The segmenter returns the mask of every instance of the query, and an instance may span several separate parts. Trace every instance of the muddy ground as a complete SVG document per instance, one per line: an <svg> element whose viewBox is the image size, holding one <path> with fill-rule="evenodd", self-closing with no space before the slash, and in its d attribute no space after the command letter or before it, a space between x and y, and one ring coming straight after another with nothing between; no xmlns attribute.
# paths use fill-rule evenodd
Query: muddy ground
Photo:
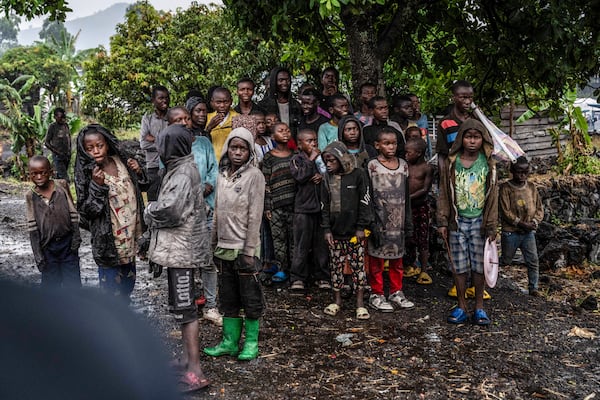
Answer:
<svg viewBox="0 0 600 400"><path fill-rule="evenodd" d="M207 390L187 397L198 399L440 399L600 399L600 340L568 335L575 327L584 328L599 335L599 313L580 307L581 300L589 295L600 296L598 267L577 267L543 274L541 288L546 297L533 298L524 293L527 275L523 266L502 270L497 287L489 290L493 298L484 305L493 321L490 327L448 325L444 320L455 301L445 295L451 283L450 277L440 266L435 269L433 286L419 286L411 279L405 279L405 295L417 304L414 309L385 314L371 312L372 320L364 322L355 319L353 303L348 300L337 317L324 316L322 309L330 300L330 294L314 289L305 296L291 296L284 287L265 289L267 306L261 329L259 359L243 363L227 357L215 359L202 355L201 362L213 385ZM18 189L0 184L0 276L36 285L41 277L33 265L23 217L24 205ZM166 281L164 277L153 279L146 272L146 265L140 261L132 308L145 316L158 329L173 357L178 356L179 330L166 311ZM85 235L81 253L83 282L89 286L97 286L96 268L90 256L89 235ZM220 340L220 329L206 322L201 322L200 346L212 346ZM335 339L341 334L350 334L349 342L343 344Z"/></svg>

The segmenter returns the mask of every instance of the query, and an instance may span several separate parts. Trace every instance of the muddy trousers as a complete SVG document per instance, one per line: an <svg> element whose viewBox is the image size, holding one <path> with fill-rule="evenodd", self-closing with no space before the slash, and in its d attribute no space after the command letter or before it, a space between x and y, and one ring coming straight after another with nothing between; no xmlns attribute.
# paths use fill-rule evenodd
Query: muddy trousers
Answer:
<svg viewBox="0 0 600 400"><path fill-rule="evenodd" d="M259 319L263 311L263 297L262 288L259 282L257 270L240 270L238 260L231 261L215 258L215 260L220 272L219 279L219 299L220 309L224 317L233 318L238 318L240 315L240 310L244 309L245 317L251 319Z"/></svg>
<svg viewBox="0 0 600 400"><path fill-rule="evenodd" d="M270 223L271 231L273 242L275 258L279 266L279 270L283 271L288 275L290 271L290 260L293 254L293 215L294 217L293 207L285 207L281 208L272 209L272 217Z"/></svg>

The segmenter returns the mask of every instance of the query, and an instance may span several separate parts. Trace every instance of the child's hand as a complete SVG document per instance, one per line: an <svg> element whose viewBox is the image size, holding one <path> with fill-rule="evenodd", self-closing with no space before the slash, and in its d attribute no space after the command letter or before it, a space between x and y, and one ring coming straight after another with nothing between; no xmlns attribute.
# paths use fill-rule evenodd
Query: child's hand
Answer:
<svg viewBox="0 0 600 400"><path fill-rule="evenodd" d="M535 223L531 222L519 222L518 225L518 227L526 231L531 231L536 229L537 227Z"/></svg>
<svg viewBox="0 0 600 400"><path fill-rule="evenodd" d="M203 195L205 198L210 195L213 191L214 189L212 185L208 183L207 182L204 186L204 190Z"/></svg>
<svg viewBox="0 0 600 400"><path fill-rule="evenodd" d="M92 172L92 179L96 184L100 185L104 185L105 177L103 170L98 166L95 166Z"/></svg>
<svg viewBox="0 0 600 400"><path fill-rule="evenodd" d="M334 241L333 236L331 232L326 232L324 235L325 240L330 248L334 246Z"/></svg>
<svg viewBox="0 0 600 400"><path fill-rule="evenodd" d="M127 160L127 166L132 170L138 175L139 175L142 173L142 169L139 163L135 159L131 158Z"/></svg>
<svg viewBox="0 0 600 400"><path fill-rule="evenodd" d="M318 173L312 176L314 177L311 178L311 182L315 184L320 184L322 181L322 175L321 175Z"/></svg>
<svg viewBox="0 0 600 400"><path fill-rule="evenodd" d="M267 219L267 220L271 221L272 217L272 212L269 210L268 210L264 212L264 214Z"/></svg>
<svg viewBox="0 0 600 400"><path fill-rule="evenodd" d="M221 113L217 113L209 122L207 126L206 125L206 130L210 132L213 129L224 120L225 115Z"/></svg>
<svg viewBox="0 0 600 400"><path fill-rule="evenodd" d="M312 162L313 161L319 156L320 152L320 151L317 145L315 144L312 149L309 158Z"/></svg>
<svg viewBox="0 0 600 400"><path fill-rule="evenodd" d="M440 236L441 236L446 242L448 238L447 231L447 227L438 227L438 229L437 229Z"/></svg>
<svg viewBox="0 0 600 400"><path fill-rule="evenodd" d="M495 232L491 234L487 236L487 238L489 242L495 241L496 239L497 234Z"/></svg>

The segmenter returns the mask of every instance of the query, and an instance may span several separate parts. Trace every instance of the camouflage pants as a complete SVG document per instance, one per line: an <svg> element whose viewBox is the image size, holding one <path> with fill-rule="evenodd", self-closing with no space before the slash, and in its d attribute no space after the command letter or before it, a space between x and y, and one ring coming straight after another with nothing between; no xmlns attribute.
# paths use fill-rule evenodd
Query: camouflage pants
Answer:
<svg viewBox="0 0 600 400"><path fill-rule="evenodd" d="M291 262L291 258L293 254L293 207L285 207L272 210L272 216L270 223L271 231L273 242L275 257L280 270L289 274Z"/></svg>

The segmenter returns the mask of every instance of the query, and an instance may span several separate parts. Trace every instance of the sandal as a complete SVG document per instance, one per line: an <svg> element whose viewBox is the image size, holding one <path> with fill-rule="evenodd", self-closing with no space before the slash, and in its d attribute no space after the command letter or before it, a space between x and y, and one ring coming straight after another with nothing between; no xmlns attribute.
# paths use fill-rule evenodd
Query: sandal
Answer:
<svg viewBox="0 0 600 400"><path fill-rule="evenodd" d="M360 320L368 320L370 317L370 315L368 311L365 307L358 307L356 310L356 318Z"/></svg>
<svg viewBox="0 0 600 400"><path fill-rule="evenodd" d="M288 279L288 275L283 271L279 271L273 275L271 279L273 283L274 282L279 283L284 282Z"/></svg>
<svg viewBox="0 0 600 400"><path fill-rule="evenodd" d="M475 288L476 287L472 286L468 288L467 288L465 292L465 298L475 298ZM485 289L483 295L483 300L490 300L491 298L491 296Z"/></svg>
<svg viewBox="0 0 600 400"><path fill-rule="evenodd" d="M196 391L205 388L210 385L210 381L204 377L200 378L199 376L192 372L188 372L180 379L179 383L181 386L181 393L188 393Z"/></svg>
<svg viewBox="0 0 600 400"><path fill-rule="evenodd" d="M432 284L432 279L428 273L424 271L422 271L416 281L418 284L427 285Z"/></svg>
<svg viewBox="0 0 600 400"><path fill-rule="evenodd" d="M491 323L491 319L487 316L486 312L482 309L476 309L472 317L472 322L477 325L484 326L488 325Z"/></svg>
<svg viewBox="0 0 600 400"><path fill-rule="evenodd" d="M468 314L462 308L456 307L447 318L447 322L453 324L461 324L465 323L468 319Z"/></svg>
<svg viewBox="0 0 600 400"><path fill-rule="evenodd" d="M339 311L340 311L340 307L339 305L335 303L331 303L324 309L324 313L331 316L336 316Z"/></svg>
<svg viewBox="0 0 600 400"><path fill-rule="evenodd" d="M421 272L421 268L410 265L412 266L410 266L404 270L404 277L408 278L418 276Z"/></svg>

